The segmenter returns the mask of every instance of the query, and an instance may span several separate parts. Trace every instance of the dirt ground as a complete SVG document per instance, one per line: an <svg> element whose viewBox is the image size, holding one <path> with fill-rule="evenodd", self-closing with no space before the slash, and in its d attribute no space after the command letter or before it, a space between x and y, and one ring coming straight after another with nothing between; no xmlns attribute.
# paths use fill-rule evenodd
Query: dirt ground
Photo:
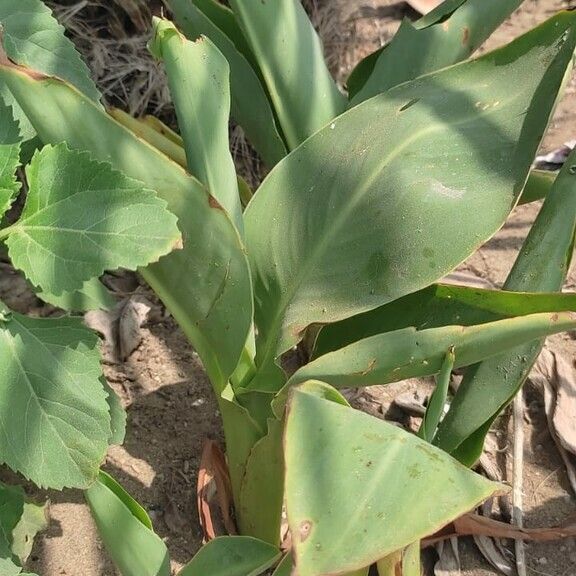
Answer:
<svg viewBox="0 0 576 576"><path fill-rule="evenodd" d="M202 446L207 438L221 440L219 415L199 359L160 304L155 303L149 321L143 329L143 342L125 364L105 365L106 376L123 401L129 415L125 446L111 448L105 467L150 511L157 532L168 543L175 570L191 558L201 543L195 500L195 482ZM51 527L38 538L28 568L42 576L114 576L116 572L101 546L81 493L73 490L45 493L29 489L37 498L50 497ZM542 398L533 391L526 394L525 501L527 527L554 526L576 510L576 500L569 490L564 467L548 432ZM388 0L333 0L328 12L322 12L320 27L331 63L339 78L344 78L357 60L390 39L402 17L415 15L403 2ZM517 208L505 227L461 267L499 287L502 283L540 206L534 204ZM576 574L576 540L570 539L555 543L527 545L528 575L571 576ZM560 0L526 0L522 8L493 35L485 48L497 47L572 3ZM571 82L542 147L547 151L576 136L576 84ZM0 263L0 297L19 310L43 313L38 302L9 267ZM414 385L401 383L387 388L376 387L356 398L356 404L381 417L394 395ZM498 574L482 558L471 543L464 540L460 545L464 576L483 576ZM551 339L552 346L561 351L573 362L576 345L570 334ZM568 290L576 288L576 275L573 271L567 283ZM502 445L507 446L506 427L503 420Z"/></svg>

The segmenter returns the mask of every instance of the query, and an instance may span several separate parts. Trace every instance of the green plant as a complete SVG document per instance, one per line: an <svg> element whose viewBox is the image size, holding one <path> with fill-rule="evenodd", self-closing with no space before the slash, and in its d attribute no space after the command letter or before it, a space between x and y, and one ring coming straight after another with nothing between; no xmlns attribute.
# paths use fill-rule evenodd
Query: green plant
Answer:
<svg viewBox="0 0 576 576"><path fill-rule="evenodd" d="M20 123L20 139L45 144L28 168L31 185L44 164L69 158L111 175L102 205L126 202L131 193L158 203L144 187L155 191L177 218L184 246L141 271L201 356L219 402L224 428L236 519L241 536L220 537L205 545L180 575L257 576L279 562L282 509L286 508L293 550L276 568L276 576L364 575L375 562L381 576L419 574L419 541L503 487L468 470L479 454L487 428L520 387L546 335L576 327L576 295L558 294L572 255L575 215L571 159L555 181L529 168L552 113L576 45L575 15L565 11L500 50L460 64L521 1L449 0L415 24L405 23L391 44L360 63L348 82L348 99L334 83L324 63L320 42L300 3L293 0L231 0L232 11L212 0L169 0L176 22L189 40L168 20L156 20L150 51L165 64L182 137L101 108L86 85L85 71L70 66L57 50L39 53L27 43L38 23L18 20L24 2L11 0L0 6L5 55L0 59L1 91ZM154 533L146 512L106 473L93 477L111 434L107 435L79 480L50 478L50 486L89 485L86 496L107 548L124 575L167 575L170 570L166 545ZM506 291L488 291L435 284L499 229L523 194L527 201L546 195L545 203L510 276ZM435 374L440 376L419 437L351 409L339 390ZM94 278L108 267L145 264L135 257L121 262L98 249L82 278L56 275L52 266L24 266L24 256L36 246L27 237L27 210L21 222L4 229L12 259L50 299L90 281L86 290L98 288ZM252 194L236 176L226 139L230 110L271 170L243 212L243 201ZM2 175L6 199L15 196L14 120L6 105L1 110L4 149L11 159ZM312 326L318 331L311 360L288 377L279 365L283 355L299 344ZM471 366L445 417L441 417L451 367ZM66 355L87 345L57 333ZM164 254L176 239L170 223L160 222L157 229L166 232ZM4 314L3 331L31 321ZM81 410L82 418L95 422L93 400ZM30 11L46 15L39 0L25 0ZM53 29L48 44L64 42L60 29ZM38 465L26 469L3 457L16 470L32 475ZM103 386L94 362L94 385ZM55 389L71 380L60 374ZM110 411L101 402L100 409L110 423ZM23 454L33 453L37 446L23 446Z"/></svg>

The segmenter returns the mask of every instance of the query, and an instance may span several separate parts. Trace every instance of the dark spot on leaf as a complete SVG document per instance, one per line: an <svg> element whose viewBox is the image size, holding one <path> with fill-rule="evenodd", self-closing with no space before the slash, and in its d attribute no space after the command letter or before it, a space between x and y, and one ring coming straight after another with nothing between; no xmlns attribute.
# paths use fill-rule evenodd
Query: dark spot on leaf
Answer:
<svg viewBox="0 0 576 576"><path fill-rule="evenodd" d="M373 370L376 364L376 360L374 357L369 363L367 367L361 374L363 376L365 376Z"/></svg>
<svg viewBox="0 0 576 576"><path fill-rule="evenodd" d="M222 206L218 201L216 198L211 195L209 195L209 205L212 209L213 208L221 210L224 210Z"/></svg>
<svg viewBox="0 0 576 576"><path fill-rule="evenodd" d="M422 469L416 464L414 464L409 467L408 468L408 473L410 477L411 478L416 479L422 476Z"/></svg>
<svg viewBox="0 0 576 576"><path fill-rule="evenodd" d="M421 98L413 98L403 105L399 110L399 112L402 112L408 109L417 103L420 99Z"/></svg>
<svg viewBox="0 0 576 576"><path fill-rule="evenodd" d="M467 45L468 45L470 37L470 30L468 26L464 27L462 34L462 45L466 46Z"/></svg>
<svg viewBox="0 0 576 576"><path fill-rule="evenodd" d="M304 520L306 521L301 522L299 529L300 541L303 542L307 539L311 531L312 527L312 522L308 520Z"/></svg>

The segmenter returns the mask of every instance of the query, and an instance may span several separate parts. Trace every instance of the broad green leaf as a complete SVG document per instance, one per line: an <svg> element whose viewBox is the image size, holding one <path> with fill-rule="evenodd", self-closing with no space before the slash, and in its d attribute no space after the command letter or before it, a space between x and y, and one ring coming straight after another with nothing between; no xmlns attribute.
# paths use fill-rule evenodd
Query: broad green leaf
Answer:
<svg viewBox="0 0 576 576"><path fill-rule="evenodd" d="M213 539L202 547L192 560L177 574L180 576L258 576L272 566L280 558L281 554L278 548L252 537L244 536L224 536Z"/></svg>
<svg viewBox="0 0 576 576"><path fill-rule="evenodd" d="M239 515L241 522L239 527L242 534L252 536L277 546L280 544L280 532L284 491L284 466L282 454L282 436L283 430L282 423L275 419L269 419L268 434L254 445L247 461L245 473L242 484L240 498L240 510Z"/></svg>
<svg viewBox="0 0 576 576"><path fill-rule="evenodd" d="M101 95L90 77L88 68L80 57L73 44L65 35L64 29L52 15L50 9L40 0L3 0L0 4L0 26L2 30L0 41L8 57L18 64L29 66L46 74L57 76L68 81L94 101L98 101ZM15 116L20 121L20 128L25 141L35 136L35 131L4 82L0 79L0 97L5 98L6 102L14 107Z"/></svg>
<svg viewBox="0 0 576 576"><path fill-rule="evenodd" d="M57 296L48 292L38 291L38 297L47 302L62 309L74 312L81 312L98 309L109 310L114 307L116 302L113 296L98 278L94 278L84 283L80 289L72 292L63 292Z"/></svg>
<svg viewBox="0 0 576 576"><path fill-rule="evenodd" d="M289 148L293 149L346 109L346 99L339 91L326 66L320 40L300 2L296 0L269 0L265 2L256 2L252 0L231 0L230 4L258 61L283 133Z"/></svg>
<svg viewBox="0 0 576 576"><path fill-rule="evenodd" d="M18 123L14 120L11 107L5 105L0 96L0 220L6 211L8 210L18 191L20 186L16 178L16 170L19 165L20 145L21 138L19 130Z"/></svg>
<svg viewBox="0 0 576 576"><path fill-rule="evenodd" d="M2 369L0 386L0 461L40 486L58 489L65 487L85 488L93 482L106 452L111 431L109 410L101 380L101 372L96 335L85 327L80 319L62 317L57 319L35 319L12 313L6 321L0 322L0 365Z"/></svg>
<svg viewBox="0 0 576 576"><path fill-rule="evenodd" d="M145 523L138 509L143 510L124 490L113 478L101 472L100 477L84 494L106 549L123 576L169 576L171 572L168 551L162 539L154 533L148 519Z"/></svg>
<svg viewBox="0 0 576 576"><path fill-rule="evenodd" d="M354 96L351 103L352 106L407 81L456 63L469 57L514 10L521 4L523 0L456 0L442 3L438 8L415 23L405 19L391 42L381 51L365 84Z"/></svg>
<svg viewBox="0 0 576 576"><path fill-rule="evenodd" d="M454 285L435 284L373 310L325 327L320 332L314 345L314 358L336 350L363 338L412 326L420 330L428 328L437 328L452 324L469 326L517 316L546 312L576 311L576 293L520 293L496 290L490 290Z"/></svg>
<svg viewBox="0 0 576 576"><path fill-rule="evenodd" d="M111 162L114 168L142 182L168 204L168 209L177 216L185 247L174 252L140 272L158 294L177 321L199 354L215 387L221 390L237 364L252 323L251 281L245 252L235 228L227 215L199 182L186 173L183 169L107 115L81 94L62 81L35 73L28 69L5 64L0 66L0 79L6 82L34 125L43 141L53 144L64 141L73 149L89 151L96 160Z"/></svg>
<svg viewBox="0 0 576 576"><path fill-rule="evenodd" d="M166 210L166 203L140 183L111 168L109 164L93 161L88 153L69 150L64 143L54 147L48 146L34 156L26 171L29 187L25 206L19 221L0 234L10 234L6 242L13 265L22 270L33 285L41 287L43 291L59 295L63 292L81 288L86 281L99 276L107 269L127 268L132 270L155 261L172 250L181 239L174 216Z"/></svg>
<svg viewBox="0 0 576 576"><path fill-rule="evenodd" d="M471 472L448 455L392 424L317 396L304 386L293 391L287 412L285 436L286 484L286 503L296 565L295 573L299 576L323 576L357 570L436 531L503 487Z"/></svg>
<svg viewBox="0 0 576 576"><path fill-rule="evenodd" d="M109 441L110 444L121 445L124 441L126 426L127 415L118 396L103 376L101 380L102 385L107 393L107 401L109 409L111 434Z"/></svg>
<svg viewBox="0 0 576 576"><path fill-rule="evenodd" d="M488 357L497 355L504 350L546 335L573 329L576 325L576 313L542 313L491 322L476 326L449 326L420 330L411 327L366 338L318 358L301 368L288 380L287 388L311 379L323 381L337 388L366 386L394 382L413 377L433 375L440 371L448 350L453 347L456 368L473 364ZM524 361L519 357L518 362Z"/></svg>
<svg viewBox="0 0 576 576"><path fill-rule="evenodd" d="M242 484L245 474L247 462L255 444L266 435L266 431L261 429L245 408L238 403L230 384L228 384L218 398L219 408L222 418L227 451L228 465L233 493L235 501L235 510L237 511L239 525L244 522L240 497Z"/></svg>
<svg viewBox="0 0 576 576"><path fill-rule="evenodd" d="M225 58L208 38L202 37L194 42L187 40L169 20L155 19L154 37L150 44L152 54L163 61L167 72L169 85L186 151L188 171L204 184L213 196L227 211L239 232L243 234L242 208L240 200L234 163L230 151L228 128L230 111L229 66Z"/></svg>
<svg viewBox="0 0 576 576"><path fill-rule="evenodd" d="M0 483L0 576L13 576L20 573L22 568L16 564L16 558L13 551L13 533L21 518L24 511L24 493L21 487Z"/></svg>
<svg viewBox="0 0 576 576"><path fill-rule="evenodd" d="M245 212L246 238L255 283L256 321L259 331L257 363L266 374L275 358L297 343L309 324L334 322L377 307L427 286L448 273L500 228L517 201L573 51L576 35L572 27L576 14L565 12L504 48L480 58L404 84L351 109L315 135L276 166L262 184ZM270 389L270 379L256 377L248 387L255 389Z"/></svg>
<svg viewBox="0 0 576 576"><path fill-rule="evenodd" d="M12 552L19 558L21 563L24 564L28 558L32 550L35 536L48 527L48 504L39 505L32 502L25 502L23 508L22 516L13 531L13 537Z"/></svg>
<svg viewBox="0 0 576 576"><path fill-rule="evenodd" d="M484 439L492 421L511 400L521 387L541 349L543 340L536 340L470 368L465 375L449 411L440 426L434 442L443 449L453 453L462 462L472 465L481 454ZM576 152L570 155L545 200L504 286L505 290L525 290L548 291L561 289L571 262L574 246L574 232L576 224L576 175L572 173L576 161Z"/></svg>
<svg viewBox="0 0 576 576"><path fill-rule="evenodd" d="M195 40L202 34L210 38L226 58L230 66L231 100L231 115L242 127L251 143L269 167L273 166L286 155L286 148L276 126L276 120L265 90L257 73L244 54L218 25L207 12L202 11L206 7L199 2L197 7L191 0L168 0L177 24L190 40Z"/></svg>

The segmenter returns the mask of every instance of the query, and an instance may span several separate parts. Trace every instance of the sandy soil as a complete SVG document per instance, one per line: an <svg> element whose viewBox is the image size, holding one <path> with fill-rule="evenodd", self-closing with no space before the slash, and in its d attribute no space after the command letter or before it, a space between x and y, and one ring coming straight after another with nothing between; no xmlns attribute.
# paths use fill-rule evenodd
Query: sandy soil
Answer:
<svg viewBox="0 0 576 576"><path fill-rule="evenodd" d="M124 365L105 366L106 375L128 410L128 429L125 446L110 449L106 466L151 513L157 532L167 541L176 569L188 560L201 544L195 500L196 475L203 442L208 438L221 439L217 409L200 362L170 317L166 316L160 304L155 304L151 319L143 329L143 343ZM38 538L28 567L42 576L114 576L116 572L99 543L94 527L80 492L72 490L44 493L30 489L30 493L52 500L50 529ZM576 509L576 501L569 491L563 466L547 431L541 397L534 393L527 395L526 482L526 525L535 527L556 524ZM343 79L357 60L389 39L403 16L414 16L404 3L384 0L337 1L341 3L321 26L334 69ZM498 286L502 283L539 208L536 204L518 208L502 230L462 267ZM576 573L576 541L572 539L556 543L527 546L528 575L569 576ZM487 42L488 49L500 45L570 4L560 0L526 0L525 5ZM548 150L575 136L576 90L572 82L544 142L544 149ZM39 304L7 267L0 270L0 294L19 309L37 311ZM383 389L377 388L356 399L365 409L381 417L393 395L411 385L399 384ZM465 576L484 576L496 574L482 559L470 542L462 542L461 547ZM570 335L553 338L553 345L573 357L576 347ZM572 273L567 286L576 287L576 275Z"/></svg>

